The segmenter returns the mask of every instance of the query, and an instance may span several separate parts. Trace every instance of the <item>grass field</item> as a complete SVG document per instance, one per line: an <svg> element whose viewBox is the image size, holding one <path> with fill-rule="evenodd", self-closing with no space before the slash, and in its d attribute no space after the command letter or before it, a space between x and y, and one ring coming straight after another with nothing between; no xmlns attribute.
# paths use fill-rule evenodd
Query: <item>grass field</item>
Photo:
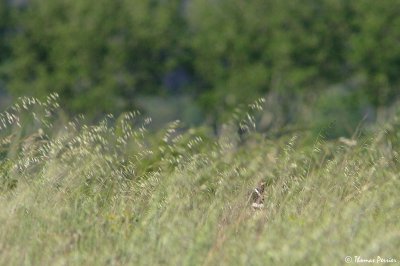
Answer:
<svg viewBox="0 0 400 266"><path fill-rule="evenodd" d="M80 117L67 121L59 113L55 95L43 101L27 98L21 99L0 116L1 135L0 190L0 265L344 265L346 255L353 259L390 259L400 261L400 224L399 216L400 196L399 160L400 134L400 116L393 115L391 119L367 132L358 134L356 140L325 140L323 134L309 142L304 134L285 136L275 140L255 132L252 117L246 115L226 125L219 137L213 137L205 127L180 132L178 122L171 123L162 130L150 133L145 129L150 120L136 113L128 113L116 119L109 116L95 125L87 125ZM244 134L238 135L236 125L242 127ZM250 108L258 109L258 103Z"/></svg>

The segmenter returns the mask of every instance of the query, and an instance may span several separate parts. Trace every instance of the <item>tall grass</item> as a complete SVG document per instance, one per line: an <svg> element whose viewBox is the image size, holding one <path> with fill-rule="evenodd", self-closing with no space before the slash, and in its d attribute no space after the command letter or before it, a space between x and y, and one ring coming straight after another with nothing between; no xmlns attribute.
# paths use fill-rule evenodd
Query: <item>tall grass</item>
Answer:
<svg viewBox="0 0 400 266"><path fill-rule="evenodd" d="M400 260L399 191L399 116L395 116L378 130L353 142L325 141L322 135L311 146L295 135L289 138L271 139L254 131L255 124L252 110L260 109L261 101L251 106L249 112L238 113L232 123L225 125L219 137L213 137L204 127L181 132L179 122L170 123L165 129L155 133L148 132L145 127L152 121L136 112L127 113L116 119L109 115L95 125L87 125L81 117L65 122L59 116L56 96L52 95L45 101L25 97L1 114L0 213L0 265L343 265L345 256L369 258L383 257ZM260 182L264 183L262 204L252 208L254 191Z"/></svg>

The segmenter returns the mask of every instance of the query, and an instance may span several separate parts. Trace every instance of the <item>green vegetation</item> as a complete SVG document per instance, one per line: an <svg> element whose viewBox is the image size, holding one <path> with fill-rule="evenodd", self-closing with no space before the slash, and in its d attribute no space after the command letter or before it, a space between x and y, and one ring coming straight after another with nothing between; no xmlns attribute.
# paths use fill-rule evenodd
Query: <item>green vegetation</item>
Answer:
<svg viewBox="0 0 400 266"><path fill-rule="evenodd" d="M179 123L174 122L153 135L145 129L151 120L136 113L126 113L115 119L110 115L94 126L86 125L82 116L68 121L58 111L54 95L43 101L32 98L23 98L0 115L1 137L0 192L0 265L344 265L345 256L379 257L399 259L400 237L398 211L400 205L399 188L400 117L398 110L377 130L359 131L357 140L324 141L324 133L310 145L305 134L271 139L254 131L255 112L262 107L262 101L258 101L223 127L222 133L216 138L209 134L207 128L196 128L180 134ZM259 187L261 197L252 190L264 182L264 188ZM255 200L260 205L252 207ZM239 125L241 135L236 134Z"/></svg>
<svg viewBox="0 0 400 266"><path fill-rule="evenodd" d="M267 0L96 0L8 0L0 2L0 109L12 98L15 104L0 114L0 265L343 265L345 257L400 259L399 193L400 111L398 106L400 87L400 0L295 0L289 1ZM160 128L170 117L184 119L185 124L176 121Z"/></svg>
<svg viewBox="0 0 400 266"><path fill-rule="evenodd" d="M49 93L56 92L60 94L63 106L73 113L81 112L98 117L105 113L120 113L137 107L137 100L139 95L189 95L201 106L206 115L218 121L240 104L247 104L271 92L282 94L286 104L290 104L294 97L304 97L306 106L313 103L315 94L323 94L333 85L340 84L374 108L389 104L398 97L400 62L399 30L400 26L400 2L396 0L375 1L371 0L350 1L346 0L313 0L293 1L259 0L246 1L238 0L183 0L157 1L151 0L129 1L100 1L88 0L74 1L30 0L24 5L9 4L14 0L0 2L0 86L15 96L34 96L44 99ZM352 109L357 109L359 101L353 101Z"/></svg>

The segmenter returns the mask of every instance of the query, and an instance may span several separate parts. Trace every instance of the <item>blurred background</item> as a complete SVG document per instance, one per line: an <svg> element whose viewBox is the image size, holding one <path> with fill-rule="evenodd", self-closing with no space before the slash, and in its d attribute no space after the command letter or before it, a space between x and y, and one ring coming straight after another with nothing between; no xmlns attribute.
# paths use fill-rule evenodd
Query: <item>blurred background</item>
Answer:
<svg viewBox="0 0 400 266"><path fill-rule="evenodd" d="M153 118L153 127L157 128L171 120L180 119L188 126L207 124L214 127L230 117L235 108L246 105L263 96L266 100L265 109L259 118L260 131L279 130L290 127L299 130L318 130L329 127L329 137L350 136L361 121L367 123L374 122L395 104L400 94L400 1L396 0L298 0L288 1L266 0L65 0L0 0L0 106L3 111L17 96L45 97L52 92L58 92L64 110L70 115L82 113L94 121L107 113L118 115L127 110L140 110Z"/></svg>

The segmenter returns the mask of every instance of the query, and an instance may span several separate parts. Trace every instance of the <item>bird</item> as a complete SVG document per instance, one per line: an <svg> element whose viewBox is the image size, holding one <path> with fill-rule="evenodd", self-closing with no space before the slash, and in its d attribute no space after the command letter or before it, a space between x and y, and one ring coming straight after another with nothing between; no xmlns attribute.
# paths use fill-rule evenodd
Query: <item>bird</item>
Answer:
<svg viewBox="0 0 400 266"><path fill-rule="evenodd" d="M264 194L266 182L262 180L261 180L256 187L251 190L248 202L251 202L251 207L256 210L258 209L262 209L264 206L264 199L265 201Z"/></svg>

